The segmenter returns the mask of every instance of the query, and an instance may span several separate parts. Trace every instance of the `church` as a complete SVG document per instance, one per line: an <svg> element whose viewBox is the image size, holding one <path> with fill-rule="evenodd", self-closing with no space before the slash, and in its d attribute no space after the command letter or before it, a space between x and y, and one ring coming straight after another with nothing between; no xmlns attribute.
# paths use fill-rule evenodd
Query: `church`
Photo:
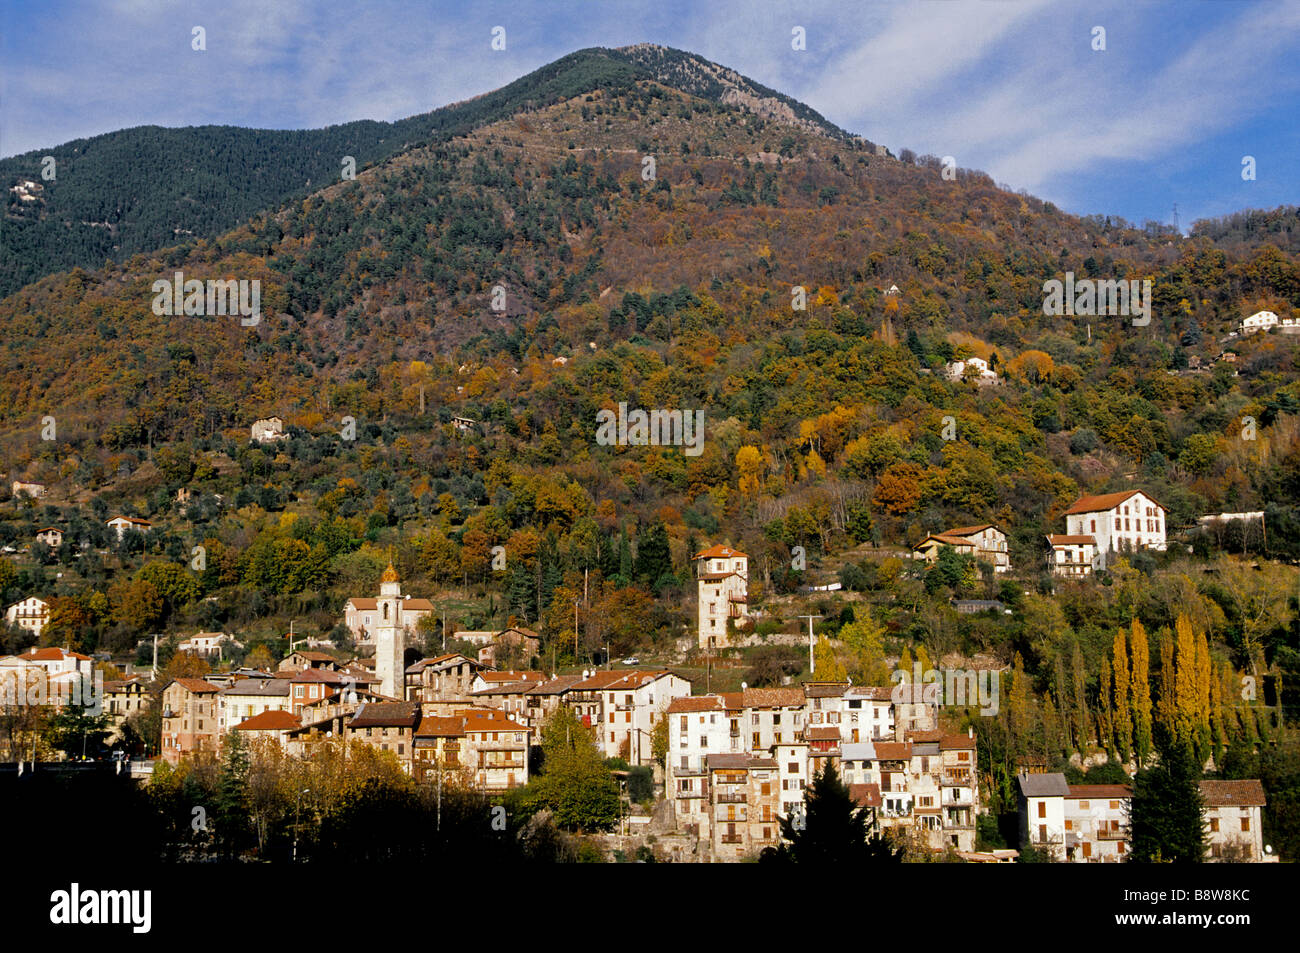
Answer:
<svg viewBox="0 0 1300 953"><path fill-rule="evenodd" d="M376 618L374 631L375 649L375 673L380 683L379 690L381 694L390 698L405 700L405 670L406 624L403 619L403 599L398 575L391 561L381 577L380 592L376 602Z"/></svg>

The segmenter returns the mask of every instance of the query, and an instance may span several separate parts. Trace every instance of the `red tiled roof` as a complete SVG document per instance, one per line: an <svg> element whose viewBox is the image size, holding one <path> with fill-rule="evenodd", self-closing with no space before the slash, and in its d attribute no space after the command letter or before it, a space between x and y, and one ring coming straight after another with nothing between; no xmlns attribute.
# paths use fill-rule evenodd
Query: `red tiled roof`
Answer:
<svg viewBox="0 0 1300 953"><path fill-rule="evenodd" d="M343 673L331 670L313 669L305 669L289 676L289 680L294 683L313 682L342 685L347 683L347 679Z"/></svg>
<svg viewBox="0 0 1300 953"><path fill-rule="evenodd" d="M950 734L944 735L940 738L940 750L967 749L976 749L976 743L975 739L965 734Z"/></svg>
<svg viewBox="0 0 1300 953"><path fill-rule="evenodd" d="M930 534L914 547L914 549L919 549L932 540L948 546L959 547L975 547L974 541L958 536L950 536L946 534Z"/></svg>
<svg viewBox="0 0 1300 953"><path fill-rule="evenodd" d="M1077 785L1068 785L1069 797L1080 799L1087 799L1091 798L1102 799L1129 798L1132 792L1130 786L1119 784L1079 784Z"/></svg>
<svg viewBox="0 0 1300 953"><path fill-rule="evenodd" d="M1091 545L1096 546L1095 536L1089 535L1048 534L1047 539L1052 546L1065 545Z"/></svg>
<svg viewBox="0 0 1300 953"><path fill-rule="evenodd" d="M214 693L218 693L221 689L200 678L194 678L187 677L173 679L173 683L178 683L188 691L198 694Z"/></svg>
<svg viewBox="0 0 1300 953"><path fill-rule="evenodd" d="M61 661L67 658L74 658L79 660L92 661L90 656L62 649L57 647L38 648L34 647L16 657L26 661Z"/></svg>
<svg viewBox="0 0 1300 953"><path fill-rule="evenodd" d="M780 688L748 688L743 691L742 696L745 707L802 707L805 701L804 693L800 688L790 687Z"/></svg>
<svg viewBox="0 0 1300 953"><path fill-rule="evenodd" d="M672 700L667 709L667 714L674 714L695 712L718 711L722 710L724 706L722 698L717 695L705 695L703 696L693 696L679 697Z"/></svg>
<svg viewBox="0 0 1300 953"><path fill-rule="evenodd" d="M1261 780L1250 780L1220 781L1199 781L1200 791L1207 807L1239 806L1244 807L1257 806L1262 807L1266 805L1266 798Z"/></svg>
<svg viewBox="0 0 1300 953"><path fill-rule="evenodd" d="M986 523L972 526L958 527L944 531L942 535L948 536L959 537L974 535L986 529L992 528L997 529L996 524Z"/></svg>
<svg viewBox="0 0 1300 953"><path fill-rule="evenodd" d="M433 716L425 715L421 720L415 732L416 737L459 737L464 735L464 719L454 716Z"/></svg>
<svg viewBox="0 0 1300 953"><path fill-rule="evenodd" d="M1134 489L1108 494L1082 497L1074 503L1065 511L1066 515L1104 511L1111 509L1127 500L1135 494L1145 492L1141 490ZM1163 506L1153 500L1153 504L1163 510Z"/></svg>
<svg viewBox="0 0 1300 953"><path fill-rule="evenodd" d="M360 707L348 723L348 728L373 727L414 727L420 719L419 703L413 702L402 702L367 702Z"/></svg>
<svg viewBox="0 0 1300 953"><path fill-rule="evenodd" d="M545 680L544 673L536 671L483 671L477 674L486 682L506 683L523 682L527 681L540 682Z"/></svg>
<svg viewBox="0 0 1300 953"><path fill-rule="evenodd" d="M840 736L839 728L835 726L821 725L807 727L805 737L810 741L833 740L839 740Z"/></svg>
<svg viewBox="0 0 1300 953"><path fill-rule="evenodd" d="M508 731L519 731L524 732L528 731L527 727L517 723L507 717L494 717L480 711L464 717L464 728L466 732Z"/></svg>
<svg viewBox="0 0 1300 953"><path fill-rule="evenodd" d="M401 599L401 606L404 610L427 611L433 611L433 605L428 599L414 598ZM356 610L372 610L377 609L377 599L372 597L353 597L348 600Z"/></svg>
<svg viewBox="0 0 1300 953"><path fill-rule="evenodd" d="M912 745L908 743L876 741L874 745L876 760L910 760L912 751Z"/></svg>
<svg viewBox="0 0 1300 953"><path fill-rule="evenodd" d="M737 550L721 545L715 545L695 554L692 559L731 558L748 558L746 554Z"/></svg>
<svg viewBox="0 0 1300 953"><path fill-rule="evenodd" d="M879 784L850 784L850 796L859 807L865 807L878 808L883 804Z"/></svg>
<svg viewBox="0 0 1300 953"><path fill-rule="evenodd" d="M298 717L286 711L274 710L268 710L245 720L235 726L235 730L247 731L258 730L272 730L281 731L300 727L300 722Z"/></svg>

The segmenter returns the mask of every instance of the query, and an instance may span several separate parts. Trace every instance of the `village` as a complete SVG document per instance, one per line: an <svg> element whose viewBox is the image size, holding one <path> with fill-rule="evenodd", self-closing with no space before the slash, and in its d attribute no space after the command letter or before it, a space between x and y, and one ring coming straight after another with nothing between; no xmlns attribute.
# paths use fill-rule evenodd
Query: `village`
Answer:
<svg viewBox="0 0 1300 953"><path fill-rule="evenodd" d="M1131 787L1120 784L1071 784L1039 763L1021 767L1016 776L1020 839L1018 848L978 849L977 820L983 810L975 729L959 725L951 696L931 691L919 671L897 670L889 686L810 678L799 684L702 693L670 665L644 668L631 658L562 675L541 669L539 633L523 626L449 634L464 649L410 661L408 646L434 604L405 592L391 561L374 596L348 599L342 621L354 637L358 653L349 659L327 642L304 639L272 668L219 663L235 638L224 633L199 633L180 642L178 651L219 664L205 675L176 677L161 687L161 746L154 757L174 766L191 757L219 756L231 736L275 745L292 759L310 759L321 742L360 743L381 752L418 783L458 783L491 797L528 785L545 725L563 709L589 729L603 758L653 772L654 804L627 804L617 843L642 846L652 837L669 860L705 862L751 861L781 842L781 824L803 817L807 786L830 765L877 833L887 833L919 850L972 862L1012 862L1026 849L1058 861L1105 863L1125 860ZM62 705L82 692L106 714L113 733L154 701L156 668L105 682L92 657L59 647L34 648L0 659L0 708L10 712L31 696ZM1142 490L1079 498L1065 513L1067 533L1049 536L1054 574L1078 579L1103 569L1120 554L1167 547L1163 507ZM719 543L693 555L698 598L697 646L710 654L727 649L748 618L749 556ZM1262 839L1263 789L1258 780L1201 781L1210 860L1275 861ZM993 524L979 524L930 535L914 547L913 559L933 563L945 548L980 559L999 574L1010 571L1005 533ZM8 608L9 621L39 636L44 620L41 600L32 599ZM21 774L25 753L37 745L9 720L1 741ZM119 755L117 767L146 782L153 763ZM28 772L48 769L28 759Z"/></svg>

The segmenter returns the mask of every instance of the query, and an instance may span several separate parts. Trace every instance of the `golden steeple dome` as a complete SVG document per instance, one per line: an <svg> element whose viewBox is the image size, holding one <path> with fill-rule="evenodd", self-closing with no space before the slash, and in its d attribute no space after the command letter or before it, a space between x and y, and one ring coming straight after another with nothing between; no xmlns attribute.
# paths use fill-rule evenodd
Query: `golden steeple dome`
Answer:
<svg viewBox="0 0 1300 953"><path fill-rule="evenodd" d="M388 565L381 578L381 582L386 583L398 582L399 578L393 564L391 552L390 550L390 557Z"/></svg>

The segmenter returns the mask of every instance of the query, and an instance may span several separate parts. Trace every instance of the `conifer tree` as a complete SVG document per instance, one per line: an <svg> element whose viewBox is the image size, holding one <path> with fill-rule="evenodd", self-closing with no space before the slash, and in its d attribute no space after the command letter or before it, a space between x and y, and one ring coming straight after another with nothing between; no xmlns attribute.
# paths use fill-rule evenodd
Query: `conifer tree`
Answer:
<svg viewBox="0 0 1300 953"><path fill-rule="evenodd" d="M857 807L847 786L841 782L829 758L805 791L803 814L781 818L779 822L783 841L780 847L765 849L759 860L764 863L823 863L834 862L901 863L903 851L891 847L881 835L871 833L869 809Z"/></svg>
<svg viewBox="0 0 1300 953"><path fill-rule="evenodd" d="M1155 731L1160 743L1160 763L1157 767L1139 772L1134 781L1129 817L1130 862L1139 863L1161 862L1197 863L1203 860L1205 843L1203 803L1198 784L1201 773L1188 742L1175 738L1160 725Z"/></svg>

